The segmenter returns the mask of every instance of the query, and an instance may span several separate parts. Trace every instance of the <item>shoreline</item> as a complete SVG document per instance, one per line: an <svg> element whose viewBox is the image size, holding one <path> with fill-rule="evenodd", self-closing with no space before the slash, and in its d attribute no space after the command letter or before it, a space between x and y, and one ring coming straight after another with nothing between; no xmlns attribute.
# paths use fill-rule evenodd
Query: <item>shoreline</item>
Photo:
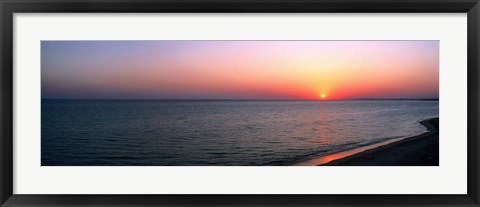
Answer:
<svg viewBox="0 0 480 207"><path fill-rule="evenodd" d="M378 143L320 157L294 164L296 166L382 166L439 166L439 137L438 139L439 130L438 126L439 122L439 117L420 121L420 124L426 127L428 131L418 135L410 137L393 139Z"/></svg>

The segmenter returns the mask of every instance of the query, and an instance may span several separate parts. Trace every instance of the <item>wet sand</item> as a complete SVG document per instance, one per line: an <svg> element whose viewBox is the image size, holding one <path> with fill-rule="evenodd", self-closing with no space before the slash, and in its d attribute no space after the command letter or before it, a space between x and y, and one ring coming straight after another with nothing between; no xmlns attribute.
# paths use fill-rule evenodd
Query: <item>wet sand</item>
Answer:
<svg viewBox="0 0 480 207"><path fill-rule="evenodd" d="M392 139L385 142L379 143L329 155L310 160L295 164L295 165L304 166L326 165L331 166L439 166L439 126L439 118L433 118L419 122L428 129L428 132L415 136L407 138Z"/></svg>
<svg viewBox="0 0 480 207"><path fill-rule="evenodd" d="M329 162L322 165L339 166L439 166L439 118L434 118L419 122L426 127L430 131L420 135L403 139L399 141L388 144L371 149L349 156Z"/></svg>

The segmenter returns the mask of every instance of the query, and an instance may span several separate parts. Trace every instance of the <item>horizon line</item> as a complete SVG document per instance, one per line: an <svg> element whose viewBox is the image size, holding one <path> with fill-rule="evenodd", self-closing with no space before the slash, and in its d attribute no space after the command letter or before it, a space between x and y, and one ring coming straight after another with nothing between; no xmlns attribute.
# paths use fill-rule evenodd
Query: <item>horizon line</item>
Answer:
<svg viewBox="0 0 480 207"><path fill-rule="evenodd" d="M229 98L223 99L196 99L184 98L176 99L168 98L170 99L154 98L43 98L42 96L41 100L147 100L170 101L335 101L358 100L412 100L435 101L439 101L439 98L360 98L338 99L283 99L251 99L247 98L243 99L227 99Z"/></svg>

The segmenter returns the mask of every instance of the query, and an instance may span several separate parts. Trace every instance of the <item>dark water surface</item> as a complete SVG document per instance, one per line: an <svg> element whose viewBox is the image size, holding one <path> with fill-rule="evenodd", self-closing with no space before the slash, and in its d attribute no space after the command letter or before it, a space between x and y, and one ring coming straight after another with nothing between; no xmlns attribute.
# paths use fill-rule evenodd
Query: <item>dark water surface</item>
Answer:
<svg viewBox="0 0 480 207"><path fill-rule="evenodd" d="M289 165L318 156L338 152L395 138L411 136L427 131L418 122L427 118L438 117L439 109L438 101L401 101L369 100L343 101L170 101L148 100L48 100L44 99L42 103L41 157L43 166L99 166L169 166L234 165L238 166L251 165Z"/></svg>

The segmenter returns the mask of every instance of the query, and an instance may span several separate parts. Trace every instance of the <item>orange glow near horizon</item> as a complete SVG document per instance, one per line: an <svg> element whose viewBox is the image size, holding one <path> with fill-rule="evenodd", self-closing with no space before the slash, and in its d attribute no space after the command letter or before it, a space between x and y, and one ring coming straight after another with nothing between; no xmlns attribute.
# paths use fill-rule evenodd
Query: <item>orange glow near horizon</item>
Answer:
<svg viewBox="0 0 480 207"><path fill-rule="evenodd" d="M299 99L328 100L362 98L438 98L439 88L439 50L438 41L42 41L42 98L138 98L171 99Z"/></svg>

